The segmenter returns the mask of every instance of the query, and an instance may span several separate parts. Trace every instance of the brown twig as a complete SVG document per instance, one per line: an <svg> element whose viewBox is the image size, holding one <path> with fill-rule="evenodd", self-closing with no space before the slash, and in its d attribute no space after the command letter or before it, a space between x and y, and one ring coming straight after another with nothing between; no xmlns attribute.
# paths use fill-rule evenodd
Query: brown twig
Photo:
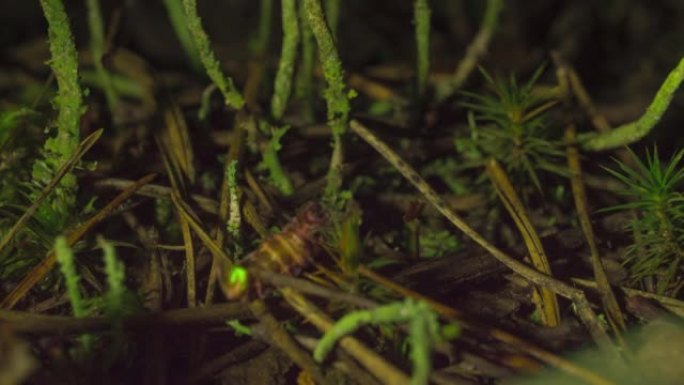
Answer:
<svg viewBox="0 0 684 385"><path fill-rule="evenodd" d="M249 307L253 315L257 318L264 329L268 341L280 349L297 365L302 369L308 372L317 382L321 384L325 382L323 374L313 359L312 356L301 348L290 334L286 332L282 325L268 310L262 300L254 300L249 303Z"/></svg>
<svg viewBox="0 0 684 385"><path fill-rule="evenodd" d="M226 319L251 319L251 312L241 303L227 303L200 308L189 308L169 310L156 313L132 317L124 320L123 324L126 329L135 330L164 327L181 327L217 325L224 324ZM93 317L79 318L64 316L37 314L28 312L7 310L0 310L0 322L6 322L12 325L12 329L20 333L49 335L56 334L82 333L106 330L112 326L109 319L102 317Z"/></svg>
<svg viewBox="0 0 684 385"><path fill-rule="evenodd" d="M261 281L268 283L274 286L283 288L288 287L297 291L319 297L342 302L364 308L371 308L377 306L377 303L360 296L325 287L304 279L296 278L289 275L280 274L270 271L264 270L250 269L249 272Z"/></svg>
<svg viewBox="0 0 684 385"><path fill-rule="evenodd" d="M354 358L373 375L384 383L390 385L409 385L409 379L405 374L397 369L359 341L352 337L346 336L340 340L339 345ZM282 288L281 290L286 301L299 313L321 331L325 331L332 327L334 321L300 294L293 290L288 288Z"/></svg>
<svg viewBox="0 0 684 385"><path fill-rule="evenodd" d="M197 370L189 375L184 384L194 384L203 383L207 381L218 372L228 367L246 360L264 351L269 345L257 340L251 340L226 353L212 359L205 363Z"/></svg>
<svg viewBox="0 0 684 385"><path fill-rule="evenodd" d="M349 127L372 146L424 195L427 200L455 226L479 245L490 253L502 263L534 284L547 288L571 300L575 305L578 315L587 328L594 339L599 345L608 349L612 349L612 345L608 336L601 326L596 315L591 308L584 292L538 271L513 258L489 242L466 223L460 216L450 209L448 205L416 171L383 142L358 121L352 120Z"/></svg>
<svg viewBox="0 0 684 385"><path fill-rule="evenodd" d="M427 302L433 310L450 321L456 321L464 328L478 332L515 347L540 361L557 368L590 384L601 385L611 385L611 382L588 370L578 366L572 362L556 355L506 331L495 327L485 326L480 322L476 323L467 319L463 313L458 310L443 304L428 297L415 292L386 278L364 266L360 266L358 272L365 277L406 297L412 297Z"/></svg>

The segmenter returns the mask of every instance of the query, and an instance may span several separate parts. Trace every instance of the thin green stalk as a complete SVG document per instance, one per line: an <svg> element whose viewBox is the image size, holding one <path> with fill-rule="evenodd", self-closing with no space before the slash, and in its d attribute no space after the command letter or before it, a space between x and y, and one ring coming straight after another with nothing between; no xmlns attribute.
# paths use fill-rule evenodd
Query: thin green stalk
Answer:
<svg viewBox="0 0 684 385"><path fill-rule="evenodd" d="M341 168L343 161L342 135L346 132L348 124L350 107L349 98L344 81L344 75L342 65L332 35L329 30L319 0L303 0L309 24L317 43L319 57L322 64L324 76L328 86L324 93L327 105L327 114L328 124L331 128L333 139L333 152L327 178L327 184L325 192L326 200L335 200L342 183Z"/></svg>
<svg viewBox="0 0 684 385"><path fill-rule="evenodd" d="M326 17L327 22L334 39L337 40L337 34L339 22L339 18L341 1L339 0L325 0L324 6Z"/></svg>
<svg viewBox="0 0 684 385"><path fill-rule="evenodd" d="M104 25L99 0L87 0L88 18L88 22L90 33L90 47L96 74L100 81L104 93L108 108L114 117L118 116L116 112L118 104L118 96L109 72L105 68L102 61L105 49Z"/></svg>
<svg viewBox="0 0 684 385"><path fill-rule="evenodd" d="M639 140L648 134L660 120L669 106L674 94L684 79L684 58L682 58L678 64L669 74L658 91L644 114L638 119L632 122L620 126L610 131L603 133L586 133L579 136L579 143L584 151L602 151L624 146Z"/></svg>
<svg viewBox="0 0 684 385"><path fill-rule="evenodd" d="M260 13L257 33L253 40L250 43L250 48L253 54L258 57L265 54L269 46L271 33L273 14L273 0L260 0Z"/></svg>
<svg viewBox="0 0 684 385"><path fill-rule="evenodd" d="M199 72L202 70L202 63L200 59L198 51L194 43L187 24L183 7L180 0L164 0L163 2L169 17L170 22L179 41L188 59L193 70Z"/></svg>
<svg viewBox="0 0 684 385"><path fill-rule="evenodd" d="M313 73L315 61L315 45L312 31L307 22L306 10L304 4L304 0L298 0L299 4L299 22L301 33L301 58L297 74L295 90L295 97L303 101L304 107L304 114L307 120L314 121L312 92L313 86Z"/></svg>
<svg viewBox="0 0 684 385"><path fill-rule="evenodd" d="M282 15L283 41L278 71L276 75L273 95L271 101L271 114L274 120L278 121L282 118L291 92L294 67L299 39L299 29L297 13L296 0L282 0Z"/></svg>
<svg viewBox="0 0 684 385"><path fill-rule="evenodd" d="M427 0L414 0L414 15L415 31L417 55L417 93L419 98L424 95L427 84L427 80L429 72L430 62L430 25L431 11Z"/></svg>
<svg viewBox="0 0 684 385"><path fill-rule="evenodd" d="M224 74L216 57L211 47L208 36L202 26L201 19L198 14L196 0L182 0L189 31L193 38L201 60L209 77L219 89L223 96L227 105L237 110L242 108L244 104L244 99L241 93L235 86L232 79Z"/></svg>
<svg viewBox="0 0 684 385"><path fill-rule="evenodd" d="M57 260L59 263L61 272L64 277L67 291L67 296L71 304L74 317L79 318L86 316L86 307L80 292L79 284L80 278L76 269L73 252L64 236L60 236L56 238L55 247L55 251Z"/></svg>
<svg viewBox="0 0 684 385"><path fill-rule="evenodd" d="M278 153L281 148L280 140L288 130L290 126L286 126L279 128L275 127L271 128L271 137L263 153L263 159L262 164L269 172L269 176L272 183L280 190L283 195L288 196L294 192L293 186L290 180L278 159Z"/></svg>
<svg viewBox="0 0 684 385"><path fill-rule="evenodd" d="M67 296L72 307L72 312L75 318L82 318L87 316L87 310L81 294L79 285L80 277L76 269L73 252L68 243L67 239L63 235L56 238L55 247L56 258L60 266L60 270L65 279L65 283L67 291ZM80 337L81 346L87 351L92 345L93 339L92 335L85 334Z"/></svg>
<svg viewBox="0 0 684 385"><path fill-rule="evenodd" d="M80 139L80 117L83 111L82 92L78 83L78 59L73 37L69 25L69 20L61 0L42 0L40 1L48 26L49 42L51 57L49 62L57 81L58 91L54 101L58 109L57 126L57 136L46 140L44 148L47 153L44 164L41 160L35 164L33 170L33 178L43 184L48 182L52 176L52 170L56 170L59 166L67 161L77 149ZM62 180L60 186L73 193L76 188L76 177L72 174L68 174ZM64 203L70 206L74 203L73 194L62 194L67 198Z"/></svg>
<svg viewBox="0 0 684 385"><path fill-rule="evenodd" d="M109 315L115 324L120 323L124 314L126 313L124 300L126 288L124 284L125 276L125 268L123 264L117 257L115 249L111 242L106 241L103 237L99 237L98 242L104 253L105 271L107 279L107 283L106 304Z"/></svg>
<svg viewBox="0 0 684 385"><path fill-rule="evenodd" d="M461 88L467 79L479 63L481 58L486 54L492 37L498 24L499 18L504 2L503 0L488 0L482 22L478 33L467 48L465 57L460 62L453 76L450 81L440 84L437 90L437 100L444 100L450 96L457 90Z"/></svg>

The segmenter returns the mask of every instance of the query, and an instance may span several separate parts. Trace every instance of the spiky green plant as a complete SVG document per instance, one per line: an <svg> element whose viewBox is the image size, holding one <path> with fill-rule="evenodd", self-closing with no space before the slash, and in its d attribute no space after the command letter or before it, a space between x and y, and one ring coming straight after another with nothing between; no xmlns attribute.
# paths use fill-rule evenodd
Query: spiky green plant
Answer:
<svg viewBox="0 0 684 385"><path fill-rule="evenodd" d="M541 66L527 82L521 85L513 74L507 79L500 77L493 77L485 71L481 70L494 95L462 92L469 99L461 104L468 108L474 115L474 119L470 119L471 137L457 142L457 146L468 148L470 160L480 167L488 158L493 157L506 167L507 173L513 178L525 183L532 183L538 190L542 190L538 171L543 170L562 173L562 168L554 164L553 158L564 156L557 143L547 137L549 127L545 114L557 102L553 100L545 100L533 92L534 85L544 71Z"/></svg>
<svg viewBox="0 0 684 385"><path fill-rule="evenodd" d="M203 64L207 74L220 91L224 98L226 105L231 107L237 110L242 108L245 102L243 96L234 84L232 79L224 74L213 50L212 50L209 38L202 25L202 21L198 13L196 0L182 0L184 10L187 24L202 63Z"/></svg>
<svg viewBox="0 0 684 385"><path fill-rule="evenodd" d="M628 227L634 234L634 243L627 248L627 262L634 281L649 277L657 278L657 292L662 293L669 287L680 268L680 262L684 255L682 244L684 240L684 197L680 191L684 178L684 168L680 167L681 160L684 155L684 148L674 154L667 164L661 164L656 146L652 152L647 150L644 162L630 150L629 152L635 168L616 160L618 169L604 168L613 176L626 186L620 193L628 198L629 202L603 209L604 212L609 211L634 210L635 214Z"/></svg>

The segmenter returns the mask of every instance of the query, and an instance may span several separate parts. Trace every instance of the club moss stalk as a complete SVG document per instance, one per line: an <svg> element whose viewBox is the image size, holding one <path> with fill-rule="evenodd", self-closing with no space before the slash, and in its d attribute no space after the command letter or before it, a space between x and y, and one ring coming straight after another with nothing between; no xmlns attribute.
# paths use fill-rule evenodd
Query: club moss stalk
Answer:
<svg viewBox="0 0 684 385"><path fill-rule="evenodd" d="M171 24L181 46L185 52L191 66L193 70L198 72L202 70L202 64L197 50L194 43L193 38L189 31L184 12L183 6L179 0L163 0Z"/></svg>
<svg viewBox="0 0 684 385"><path fill-rule="evenodd" d="M82 92L78 82L78 59L73 37L69 25L69 20L61 0L40 0L43 12L48 24L49 43L51 55L49 63L54 73L58 87L58 91L54 103L58 110L56 137L47 139L44 145L46 153L45 160L36 162L33 168L33 178L40 183L46 184L52 176L53 171L68 160L77 149L80 139L80 117L83 111L83 101ZM76 177L70 173L63 178L60 187L68 190L60 196L67 197L66 205L72 205L74 201L73 192L76 188Z"/></svg>
<svg viewBox="0 0 684 385"><path fill-rule="evenodd" d="M260 12L259 16L258 29L256 34L250 42L250 49L256 57L263 56L267 50L270 42L273 13L273 0L260 0Z"/></svg>
<svg viewBox="0 0 684 385"><path fill-rule="evenodd" d="M278 154L282 146L280 142L281 139L289 129L289 126L279 127L274 127L270 128L271 134L271 138L263 152L262 166L269 171L269 177L271 181L279 190L284 196L289 196L294 192L294 188L288 176L279 161Z"/></svg>
<svg viewBox="0 0 684 385"><path fill-rule="evenodd" d="M296 2L296 0L282 0L282 14L283 40L279 65L275 80L274 91L271 101L271 114L273 119L277 121L281 119L283 115L291 92L295 61L297 54L297 48L299 40L299 29Z"/></svg>
<svg viewBox="0 0 684 385"><path fill-rule="evenodd" d="M624 146L639 140L648 134L660 120L669 106L674 94L684 79L684 58L682 58L679 63L669 74L661 86L645 113L638 119L632 122L625 124L605 133L598 134L594 133L587 133L578 137L579 143L584 151L602 151Z"/></svg>
<svg viewBox="0 0 684 385"><path fill-rule="evenodd" d="M303 102L304 115L306 120L310 122L314 120L312 91L313 87L313 72L315 61L315 46L312 31L308 24L304 2L306 0L298 0L299 8L299 22L301 34L301 57L296 79L295 92L295 97Z"/></svg>
<svg viewBox="0 0 684 385"><path fill-rule="evenodd" d="M327 88L324 93L327 105L327 119L332 131L333 141L333 153L327 178L327 184L324 197L329 200L334 200L342 184L342 179L340 170L343 160L342 136L346 132L348 124L350 107L349 98L344 81L344 75L342 65L332 35L329 30L319 0L304 0L308 23L312 31L318 47L318 53L323 69L323 73L327 83Z"/></svg>
<svg viewBox="0 0 684 385"><path fill-rule="evenodd" d="M72 312L75 318L80 318L86 316L86 308L80 292L79 284L80 278L76 269L73 252L64 236L60 236L56 239L55 246L56 257L60 266L60 270L65 280L66 289L68 298L72 307Z"/></svg>
<svg viewBox="0 0 684 385"><path fill-rule="evenodd" d="M116 111L118 104L118 96L109 72L105 68L102 61L105 51L104 25L99 0L87 0L88 19L88 23L90 35L90 48L93 60L93 64L98 78L103 90L106 99L107 105L113 117L117 116Z"/></svg>
<svg viewBox="0 0 684 385"><path fill-rule="evenodd" d="M325 0L325 4L324 4L326 19L330 30L332 34L334 39L337 40L337 34L339 22L339 18L341 1L339 0Z"/></svg>
<svg viewBox="0 0 684 385"><path fill-rule="evenodd" d="M72 307L72 313L75 318L82 318L87 316L87 310L84 299L81 294L79 285L80 277L76 269L76 265L74 259L74 254L67 241L65 236L58 236L55 242L55 248L56 258L60 266L60 270L65 280L66 289L68 298ZM81 345L87 352L93 344L93 335L84 334L80 338Z"/></svg>
<svg viewBox="0 0 684 385"><path fill-rule="evenodd" d="M235 86L231 78L224 75L220 67L220 64L211 48L210 42L208 36L202 26L201 20L198 14L196 0L182 0L189 31L193 38L201 60L209 77L221 92L227 105L237 110L242 108L244 104L244 99L241 93Z"/></svg>
<svg viewBox="0 0 684 385"><path fill-rule="evenodd" d="M414 0L414 15L415 31L417 55L417 92L419 98L423 96L426 88L430 64L429 52L430 44L430 25L431 11L427 0Z"/></svg>
<svg viewBox="0 0 684 385"><path fill-rule="evenodd" d="M112 243L107 241L102 237L98 237L98 243L104 253L105 271L107 278L107 283L106 304L109 315L114 323L120 322L122 317L125 313L125 302L124 298L126 289L124 284L125 278L125 268L123 264L117 257L116 251Z"/></svg>

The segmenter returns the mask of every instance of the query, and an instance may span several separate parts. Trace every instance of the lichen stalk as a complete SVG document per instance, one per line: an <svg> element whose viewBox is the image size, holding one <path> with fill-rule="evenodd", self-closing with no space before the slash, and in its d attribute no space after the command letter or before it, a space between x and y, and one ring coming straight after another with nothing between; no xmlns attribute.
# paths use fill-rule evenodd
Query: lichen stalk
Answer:
<svg viewBox="0 0 684 385"><path fill-rule="evenodd" d="M47 139L44 146L46 152L45 163L37 162L33 169L33 178L39 182L44 184L52 177L52 170L58 169L76 150L80 141L80 118L83 111L83 98L81 89L78 82L78 59L73 37L70 29L69 20L61 0L40 0L44 15L48 23L48 31L51 56L49 63L57 80L58 90L54 102L58 110L56 137ZM68 174L62 180L60 187L73 191L76 187L76 180L74 174Z"/></svg>
<svg viewBox="0 0 684 385"><path fill-rule="evenodd" d="M349 117L350 105L344 78L343 68L331 33L328 26L319 0L305 0L304 4L306 11L308 23L311 28L318 47L318 52L327 86L324 95L327 106L327 121L332 131L333 141L333 152L327 178L327 184L324 196L329 200L334 200L342 184L341 167L343 160L343 149L342 138L347 129Z"/></svg>
<svg viewBox="0 0 684 385"><path fill-rule="evenodd" d="M296 3L296 0L282 0L282 15L283 39L278 70L276 75L273 95L271 101L271 114L274 120L278 121L282 118L292 89L292 81L299 40L299 27Z"/></svg>
<svg viewBox="0 0 684 385"><path fill-rule="evenodd" d="M237 110L242 108L244 104L244 99L241 93L235 86L232 79L224 74L216 57L211 47L209 38L202 25L201 19L198 14L196 0L183 0L184 9L189 31L193 38L201 60L207 74L223 95L226 105Z"/></svg>

